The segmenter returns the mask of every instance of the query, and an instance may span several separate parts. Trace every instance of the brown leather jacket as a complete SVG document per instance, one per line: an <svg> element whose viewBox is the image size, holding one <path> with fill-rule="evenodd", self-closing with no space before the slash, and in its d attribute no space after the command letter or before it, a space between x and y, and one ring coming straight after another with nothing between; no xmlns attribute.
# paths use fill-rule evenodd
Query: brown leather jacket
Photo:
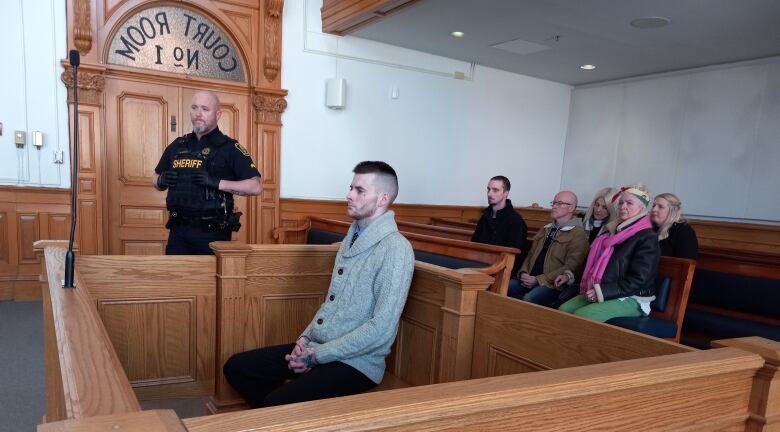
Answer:
<svg viewBox="0 0 780 432"><path fill-rule="evenodd" d="M536 275L539 284L551 288L555 288L554 281L560 274L569 273L570 283L577 283L583 269L589 249L588 238L583 229L579 220L576 219L560 228L548 250L545 259L542 274ZM552 222L538 231L534 237L532 246L527 257L517 273L528 273L532 268L543 246L545 238L553 226Z"/></svg>

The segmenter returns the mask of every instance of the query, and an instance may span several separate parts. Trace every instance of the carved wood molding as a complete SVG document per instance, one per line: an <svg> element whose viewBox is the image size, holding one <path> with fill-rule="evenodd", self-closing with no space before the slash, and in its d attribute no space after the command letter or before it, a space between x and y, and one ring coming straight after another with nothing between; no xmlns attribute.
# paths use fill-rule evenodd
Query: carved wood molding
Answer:
<svg viewBox="0 0 780 432"><path fill-rule="evenodd" d="M78 75L79 102L85 104L102 106L102 94L105 87L105 74L101 71L96 72L85 70L79 70ZM72 68L68 65L64 65L65 70L61 73L61 79L68 89L68 102L73 104L73 75Z"/></svg>
<svg viewBox="0 0 780 432"><path fill-rule="evenodd" d="M281 115L287 107L287 103L284 95L265 93L257 93L253 99L253 105L256 111L256 123L276 124L281 125Z"/></svg>
<svg viewBox="0 0 780 432"><path fill-rule="evenodd" d="M279 73L281 64L280 51L280 39L281 37L280 24L283 6L283 0L265 0L265 6L266 16L264 22L265 22L264 59L264 76L270 81L274 81L277 77Z"/></svg>
<svg viewBox="0 0 780 432"><path fill-rule="evenodd" d="M79 52L84 55L90 51L92 46L92 36L91 15L90 0L75 0L74 11L74 26L73 31L74 39L74 43Z"/></svg>
<svg viewBox="0 0 780 432"><path fill-rule="evenodd" d="M416 3L419 0L324 0L321 10L322 27L323 32L338 35L345 35L355 31L359 28L382 19L386 16Z"/></svg>

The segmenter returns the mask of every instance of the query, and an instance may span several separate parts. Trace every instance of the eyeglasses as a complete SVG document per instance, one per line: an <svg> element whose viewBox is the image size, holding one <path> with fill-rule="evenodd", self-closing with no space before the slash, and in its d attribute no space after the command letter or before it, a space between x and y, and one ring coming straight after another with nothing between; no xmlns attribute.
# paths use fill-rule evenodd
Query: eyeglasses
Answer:
<svg viewBox="0 0 780 432"><path fill-rule="evenodd" d="M550 204L552 207L561 206L569 206L574 204L570 203L569 203L561 201L551 201Z"/></svg>

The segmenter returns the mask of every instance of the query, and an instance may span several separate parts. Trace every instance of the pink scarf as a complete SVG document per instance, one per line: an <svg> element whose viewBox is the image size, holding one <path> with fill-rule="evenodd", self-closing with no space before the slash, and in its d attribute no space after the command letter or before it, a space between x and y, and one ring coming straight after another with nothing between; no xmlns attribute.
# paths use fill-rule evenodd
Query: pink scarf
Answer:
<svg viewBox="0 0 780 432"><path fill-rule="evenodd" d="M630 226L614 234L608 232L598 236L591 247L589 252L585 269L580 284L580 293L584 293L596 283L600 283L606 268L612 255L614 250L614 246L620 244L640 231L645 229L652 228L649 215L641 218Z"/></svg>

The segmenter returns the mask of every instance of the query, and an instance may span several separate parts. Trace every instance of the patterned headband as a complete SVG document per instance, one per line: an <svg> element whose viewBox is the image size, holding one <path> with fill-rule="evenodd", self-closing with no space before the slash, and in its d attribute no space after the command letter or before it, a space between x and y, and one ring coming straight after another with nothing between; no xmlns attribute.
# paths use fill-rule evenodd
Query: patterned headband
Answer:
<svg viewBox="0 0 780 432"><path fill-rule="evenodd" d="M614 203L623 192L627 192L632 194L638 198L646 207L650 202L650 197L648 193L639 189L631 187L621 187L619 191L613 196L611 201Z"/></svg>

